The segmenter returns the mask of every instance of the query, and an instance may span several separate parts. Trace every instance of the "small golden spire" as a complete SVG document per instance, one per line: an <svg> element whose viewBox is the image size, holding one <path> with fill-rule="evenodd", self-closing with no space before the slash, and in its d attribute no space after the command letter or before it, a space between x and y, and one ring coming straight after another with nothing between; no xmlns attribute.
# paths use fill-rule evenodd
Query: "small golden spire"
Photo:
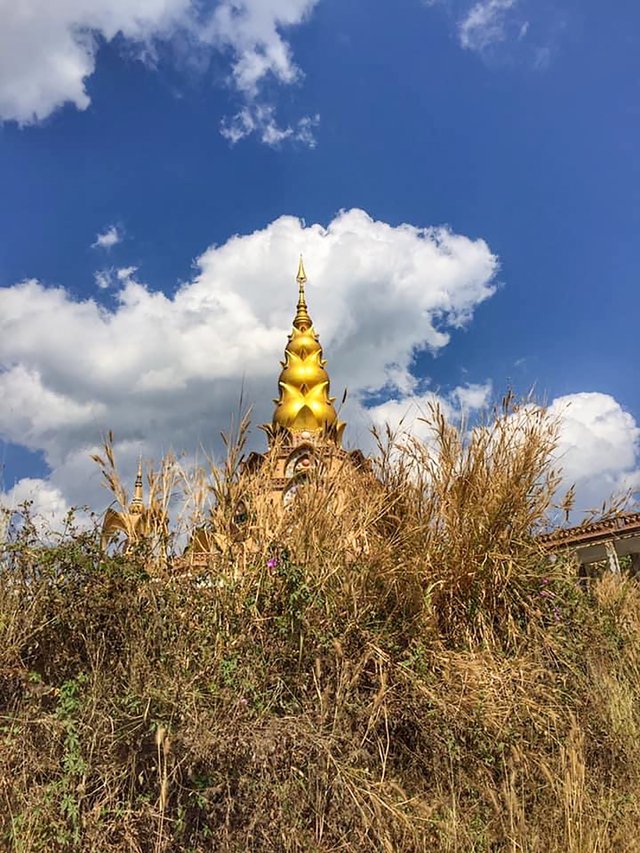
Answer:
<svg viewBox="0 0 640 853"><path fill-rule="evenodd" d="M293 326L300 331L304 332L312 326L312 322L308 312L305 295L305 291L304 287L307 281L302 255L300 255L299 264L296 280L299 286L299 293L297 307L297 312L293 322Z"/></svg>
<svg viewBox="0 0 640 853"><path fill-rule="evenodd" d="M129 507L129 511L133 513L141 513L144 509L143 480L142 459L143 458L139 457L139 464L134 489L134 495Z"/></svg>

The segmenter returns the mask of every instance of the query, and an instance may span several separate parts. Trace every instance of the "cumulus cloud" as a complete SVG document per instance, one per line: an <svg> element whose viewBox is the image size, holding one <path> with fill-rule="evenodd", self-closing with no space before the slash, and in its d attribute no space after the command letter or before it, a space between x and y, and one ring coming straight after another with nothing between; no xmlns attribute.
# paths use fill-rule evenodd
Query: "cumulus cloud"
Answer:
<svg viewBox="0 0 640 853"><path fill-rule="evenodd" d="M396 396L376 405L368 407L361 415L365 415L376 428L383 428L388 425L394 431L406 432L424 441L429 439L432 429L429 424L431 412L434 406L438 406L449 420L456 421L484 410L490 403L492 392L491 381L484 384L469 384L458 386L444 394L428 390L421 393L409 393Z"/></svg>
<svg viewBox="0 0 640 853"><path fill-rule="evenodd" d="M132 475L139 453L156 460L171 448L195 455L211 450L218 432L227 429L240 404L253 404L253 423L270 420L281 355L290 326L296 294L294 276L298 252L304 252L309 273L308 302L324 346L336 396L348 387L350 397L341 415L349 422L348 439L351 445L367 445L369 423L401 425L426 439L429 430L422 420L432 402L440 402L451 419L482 410L491 402L492 384L466 384L439 396L417 379L412 370L415 354L424 348L435 353L447 345L451 334L470 321L477 306L493 294L498 262L485 243L439 228L396 227L371 219L363 210L342 211L325 227L285 215L252 234L237 236L202 253L192 279L168 295L140 282L133 266L110 271L110 282L116 296L115 307L108 309L93 300L77 301L66 289L28 280L0 290L0 438L43 453L51 472L46 480L21 480L5 498L13 504L34 497L37 509L60 520L71 505L104 506L109 500L90 457L109 428L115 431L118 457L126 474ZM640 487L639 425L614 398L602 393L579 393L556 399L549 409L562 420L558 460L564 469L566 486L575 482L579 512L598 505L613 492ZM262 435L254 434L254 447L264 445Z"/></svg>
<svg viewBox="0 0 640 853"><path fill-rule="evenodd" d="M319 122L319 115L303 116L292 124L283 125L278 121L274 104L264 100L261 93L261 84L266 77L270 76L282 84L293 84L302 79L302 72L293 60L290 46L281 36L280 29L300 24L309 17L318 0L223 0L216 9L206 30L205 39L232 53L232 76L235 86L243 98L243 106L235 115L223 118L220 124L220 133L232 144L255 134L262 142L276 148L286 139L313 148L316 144L315 129Z"/></svg>
<svg viewBox="0 0 640 853"><path fill-rule="evenodd" d="M124 270L116 283L116 306L110 310L91 299L77 302L68 291L29 280L0 290L0 436L43 453L52 472L49 480L69 503L94 503L101 495L87 455L109 428L114 430L125 465L133 468L138 452L157 458L170 448L192 451L211 446L219 431L227 428L241 397L254 404L254 423L270 420L278 370L296 299L295 274L298 252L304 252L309 272L308 301L327 354L336 395L347 387L351 396L344 413L353 425L352 441L358 440L357 424L363 425L363 399L382 388L401 396L416 386L410 370L417 350L437 351L446 345L452 332L468 323L476 307L493 294L497 260L482 240L472 240L443 228L394 227L372 219L360 209L340 213L325 227L286 216L251 234L233 237L221 246L208 248L198 260L194 278L169 296L135 279L135 270Z"/></svg>
<svg viewBox="0 0 640 853"><path fill-rule="evenodd" d="M394 226L374 220L361 210L342 211L325 227L285 215L252 234L236 236L200 255L193 277L170 296L139 280L136 268L120 268L110 274L116 305L108 309L91 298L80 302L66 289L25 280L0 291L0 438L42 453L51 471L47 479L19 481L7 497L13 503L31 496L45 513L61 517L70 505L104 507L109 500L90 456L110 428L115 432L118 457L127 476L132 476L139 453L156 460L171 448L195 455L212 450L219 432L227 429L240 404L253 404L253 424L270 420L279 367L296 300L295 272L298 253L304 252L309 276L308 302L325 351L336 397L347 387L350 395L342 414L349 423L347 443L366 446L368 424L400 423L426 438L426 427L421 420L431 402L440 402L453 419L485 409L492 397L491 383L468 384L438 396L413 374L414 357L419 350L441 351L455 330L469 323L477 306L494 294L498 262L486 244L441 228ZM640 485L638 450L640 430L634 418L607 394L584 393L556 399L550 409L563 418L559 459L565 470L567 485L576 482L579 510L595 505L613 491ZM262 434L254 432L254 447L264 446Z"/></svg>
<svg viewBox="0 0 640 853"><path fill-rule="evenodd" d="M62 492L48 480L39 478L24 478L3 496L2 505L13 509L20 508L28 504L31 515L37 522L40 530L45 533L51 529L60 529L69 512L70 508Z"/></svg>
<svg viewBox="0 0 640 853"><path fill-rule="evenodd" d="M136 273L138 268L135 266L130 266L126 267L123 267L116 269L116 276L119 282L124 282L132 278Z"/></svg>
<svg viewBox="0 0 640 853"><path fill-rule="evenodd" d="M92 245L92 248L96 248L109 249L121 242L122 236L117 226L113 225L107 228L96 236L96 239Z"/></svg>
<svg viewBox="0 0 640 853"><path fill-rule="evenodd" d="M460 43L463 48L478 52L483 52L492 45L502 41L506 38L506 24L509 12L517 5L518 0L480 0L470 8L465 16L459 21L458 32ZM524 35L528 26L526 22L520 26L519 31Z"/></svg>
<svg viewBox="0 0 640 853"><path fill-rule="evenodd" d="M142 43L167 36L185 21L191 6L191 0L73 0L69 2L51 2L47 0L0 0L0 117L24 124L44 119L67 101L83 111L90 103L85 81L94 71L98 39L111 40L120 34L127 39Z"/></svg>
<svg viewBox="0 0 640 853"><path fill-rule="evenodd" d="M463 386L457 387L452 393L452 398L463 415L469 413L487 408L491 400L493 389L492 382L484 383L469 383Z"/></svg>
<svg viewBox="0 0 640 853"><path fill-rule="evenodd" d="M640 493L640 427L632 414L628 412L610 395L597 392L580 392L556 398L549 406L549 416L559 422L559 438L555 459L564 477L560 492L565 492L572 485L575 489L575 503L571 523L578 523L588 514L599 512L604 504L609 505L617 499ZM488 408L492 397L492 383L460 385L444 395L430 391L400 395L367 409L366 414L377 427L389 426L428 442L432 433L429 423L430 408L437 404L449 420L455 421L466 415L471 416ZM557 523L564 520L558 516Z"/></svg>
<svg viewBox="0 0 640 853"><path fill-rule="evenodd" d="M153 55L154 43L170 40L180 33L198 50L216 50L231 54L230 81L253 111L257 132L271 145L268 132L257 118L260 85L268 76L283 84L291 84L302 77L282 30L302 23L311 13L318 0L218 0L211 11L195 0L65 0L59 3L48 0L0 0L0 120L14 120L23 125L43 120L67 102L84 111L91 101L85 84L94 71L100 40L112 41L117 36L139 46L141 55ZM293 127L288 137L297 133ZM262 103L263 109L274 108Z"/></svg>
<svg viewBox="0 0 640 853"><path fill-rule="evenodd" d="M218 5L205 31L205 38L231 51L233 56L232 74L237 88L251 98L257 97L260 82L269 74L273 75L279 82L289 84L299 79L301 72L292 59L290 46L281 36L281 29L299 24L309 17L318 0L223 0Z"/></svg>
<svg viewBox="0 0 640 853"><path fill-rule="evenodd" d="M595 392L583 392L564 396L554 400L550 407L551 414L561 419L560 441L557 454L567 485L576 484L576 513L598 508L610 496L640 489L640 428L633 415L623 409L619 402L609 395Z"/></svg>

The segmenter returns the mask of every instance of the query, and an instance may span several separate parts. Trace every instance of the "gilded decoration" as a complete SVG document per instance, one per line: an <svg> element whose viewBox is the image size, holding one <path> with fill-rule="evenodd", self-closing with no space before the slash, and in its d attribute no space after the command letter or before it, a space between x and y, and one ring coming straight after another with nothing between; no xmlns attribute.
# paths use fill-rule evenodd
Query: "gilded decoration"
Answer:
<svg viewBox="0 0 640 853"><path fill-rule="evenodd" d="M285 350L284 359L281 363L282 370L278 381L279 397L274 401L276 405L272 423L263 427L270 438L283 434L288 438L296 440L328 438L340 446L345 424L339 420L334 406L335 398L330 396L330 381L318 335L313 326L306 302L305 287L307 279L302 258L300 258L297 279L299 291L295 317Z"/></svg>

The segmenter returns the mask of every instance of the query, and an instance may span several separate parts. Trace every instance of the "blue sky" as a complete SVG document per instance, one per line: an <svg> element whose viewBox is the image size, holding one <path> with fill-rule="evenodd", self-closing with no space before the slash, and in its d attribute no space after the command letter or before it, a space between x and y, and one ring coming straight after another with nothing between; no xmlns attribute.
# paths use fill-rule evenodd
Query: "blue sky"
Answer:
<svg viewBox="0 0 640 853"><path fill-rule="evenodd" d="M572 407L565 436L570 476L584 479L584 506L615 488L639 484L637 447L640 416L637 239L640 223L640 11L628 1L611 7L588 0L440 0L376 0L219 0L192 8L189 0L79 0L73 11L50 10L42 0L20 0L47 20L27 25L0 1L0 200L0 282L5 298L0 344L4 486L15 499L35 488L58 506L84 497L71 480L84 479L81 458L109 425L123 438L122 456L129 465L140 448L153 457L174 443L203 445L228 418L234 374L186 368L173 387L190 387L197 401L211 388L210 407L181 403L196 433L162 413L173 407L170 383L153 400L134 388L126 368L118 388L118 351L131 345L109 331L113 356L91 351L81 383L75 370L92 344L77 329L116 315L124 328L128 312L154 312L133 293L163 294L168 313L177 290L198 279L197 259L228 245L238 258L212 263L210 294L220 286L251 299L251 286L262 294L265 349L251 358L282 349L297 253L304 249L321 334L336 388L348 385L355 399L409 403L435 391L453 405L458 389L476 389L480 400L501 394L508 385ZM358 281L374 230L358 221L358 241L342 256L342 237L314 242L313 225L329 228L340 210L365 210L372 222L384 223L398 248L403 222L415 229L444 226L483 251L449 282L421 285L417 254L410 284L383 298L384 281ZM425 287L458 288L425 311L450 337L435 344L416 327L406 352L395 339L388 358L414 379L394 385L382 360L378 374L351 375L348 334L386 338L385 323L401 337L405 315L388 309L409 286L416 288L416 306ZM281 216L297 217L307 226L289 227L291 250L254 255ZM266 416L278 369L276 359L247 390L266 397ZM22 334L44 311L65 333ZM341 318L330 315L338 287L351 288ZM85 299L97 309L85 323L73 309ZM200 334L183 325L171 333L194 340ZM147 360L130 368L138 375L154 366ZM99 246L98 235L114 234L113 245ZM115 363L106 381L101 370L112 357ZM45 309L54 287L61 301ZM464 302L466 276L476 282ZM420 237L406 246L408 264ZM447 317L447 305L458 300L455 317ZM37 290L19 289L22 281L33 280Z"/></svg>

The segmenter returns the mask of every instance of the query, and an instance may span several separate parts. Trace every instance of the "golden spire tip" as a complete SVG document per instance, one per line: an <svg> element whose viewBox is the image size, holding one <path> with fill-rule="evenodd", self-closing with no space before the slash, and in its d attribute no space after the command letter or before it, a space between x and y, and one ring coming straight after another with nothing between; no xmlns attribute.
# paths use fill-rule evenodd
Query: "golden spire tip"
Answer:
<svg viewBox="0 0 640 853"><path fill-rule="evenodd" d="M302 289L302 286L306 283L307 279L304 267L303 258L302 254L300 254L298 270L296 280Z"/></svg>
<svg viewBox="0 0 640 853"><path fill-rule="evenodd" d="M312 326L311 320L308 313L306 302L304 286L307 280L303 262L302 255L300 255L299 265L296 280L299 286L299 294L297 306L297 312L293 323L294 327L300 331L304 331Z"/></svg>

